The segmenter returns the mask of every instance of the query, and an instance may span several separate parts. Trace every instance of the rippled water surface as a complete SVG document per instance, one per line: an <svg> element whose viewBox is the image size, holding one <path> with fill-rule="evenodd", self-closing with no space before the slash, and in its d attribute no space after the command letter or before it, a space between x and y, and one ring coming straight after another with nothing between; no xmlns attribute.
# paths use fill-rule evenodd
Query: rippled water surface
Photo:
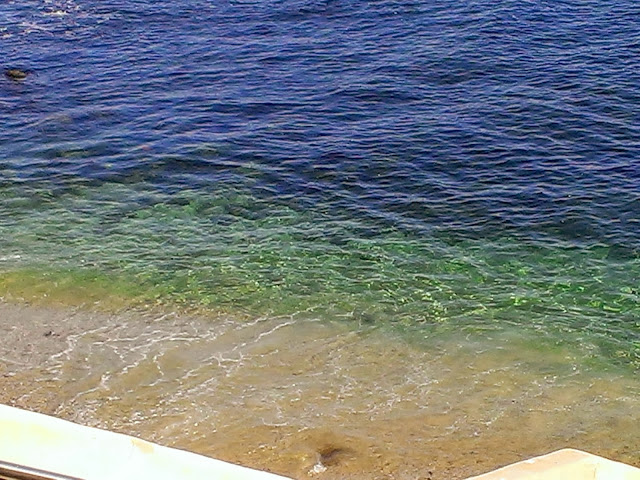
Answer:
<svg viewBox="0 0 640 480"><path fill-rule="evenodd" d="M287 392L272 398L281 415L269 412L272 429L286 416L288 428L310 428L309 411L332 412L319 400L296 410L278 402L294 402L291 375L306 379L299 390L303 398L323 398L316 390L330 384L366 404L333 398L334 434L349 436L345 426L370 422L352 412L390 411L374 432L391 432L419 410L441 411L471 398L480 408L498 384L494 407L450 414L474 424L492 413L501 418L539 418L541 439L553 436L552 410L568 411L567 429L607 430L607 423L640 416L636 374L640 366L640 41L640 8L634 2L376 1L49 0L5 1L0 5L0 67L26 69L27 79L0 78L0 292L6 299L57 302L116 310L132 306L158 312L199 311L198 321L183 319L203 340L175 371L209 386L205 367L222 347L213 341L224 328L259 335L264 325L286 325L270 346L286 356L252 355L254 368L234 382L233 395L246 399L250 410L261 411L251 392L282 388ZM106 381L76 391L57 411L166 442L206 450L206 431L174 440L121 419L122 410L95 410L86 391L121 400L132 389ZM184 418L188 403L159 410L153 398L184 398L192 391L197 405L227 400L212 387L198 391L171 381L137 405L142 418ZM355 357L375 366L377 352L386 352L390 381L369 389L376 368L353 369ZM141 353L141 358L170 356L174 346L171 322L158 330L158 351ZM318 346L318 363L298 375L289 368L311 343ZM638 464L638 454L621 433L609 452ZM128 317L133 352L154 333L137 331L144 323L141 315L138 326ZM499 403L507 390L518 399L538 399L517 411ZM51 359L46 373L60 382L79 385ZM143 360L125 355L111 367L126 374ZM619 412L595 406L600 394L624 403ZM439 426L462 441L472 435L446 421ZM546 378L560 378L561 389L531 391ZM411 384L439 386L442 403ZM350 346L331 361L331 342L347 342ZM81 349L65 355L70 369L82 361ZM438 372L455 372L451 385L429 368L436 363ZM513 427L490 421L497 437ZM244 455L238 449L227 457L265 465ZM573 408L566 407L582 391L592 391ZM260 376L272 357L280 368ZM418 435L424 442L440 438L435 431ZM526 454L543 452L520 439ZM596 449L598 433L582 442ZM108 376L96 359L94 375ZM336 372L344 372L351 381L341 383ZM298 475L299 465L280 470ZM210 315L210 330L199 323ZM279 443L267 435L263 445ZM617 426L632 436L633 427Z"/></svg>

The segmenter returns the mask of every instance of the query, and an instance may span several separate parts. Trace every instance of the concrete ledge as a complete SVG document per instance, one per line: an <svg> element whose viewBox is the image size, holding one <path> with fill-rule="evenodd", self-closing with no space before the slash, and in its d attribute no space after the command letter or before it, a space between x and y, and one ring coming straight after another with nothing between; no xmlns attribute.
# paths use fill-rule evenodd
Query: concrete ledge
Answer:
<svg viewBox="0 0 640 480"><path fill-rule="evenodd" d="M37 470L59 474L50 478L70 477L88 480L124 479L129 478L140 480L200 480L204 479L219 480L283 480L285 477L232 464L181 450L165 447L129 436L79 425L52 417L7 406L0 404L0 460L6 464L16 464L30 467Z"/></svg>
<svg viewBox="0 0 640 480"><path fill-rule="evenodd" d="M203 480L287 480L285 477L232 464L181 450L165 447L129 436L79 425L52 417L0 404L0 469L13 466L25 466L29 472L27 476L3 476L5 472L0 470L0 478L109 480L127 478L139 480ZM565 449L514 464L467 480L640 480L640 469L574 449ZM43 472L49 472L57 475L39 475Z"/></svg>
<svg viewBox="0 0 640 480"><path fill-rule="evenodd" d="M552 453L516 463L476 477L472 477L467 480L640 480L640 469L575 449L564 449Z"/></svg>

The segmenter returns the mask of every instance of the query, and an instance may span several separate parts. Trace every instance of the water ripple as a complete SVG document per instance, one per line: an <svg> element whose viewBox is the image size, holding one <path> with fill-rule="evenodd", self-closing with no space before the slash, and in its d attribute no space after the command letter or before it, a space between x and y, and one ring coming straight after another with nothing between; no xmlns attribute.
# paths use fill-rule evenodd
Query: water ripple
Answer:
<svg viewBox="0 0 640 480"><path fill-rule="evenodd" d="M328 297L335 287L324 282L328 271L346 293L375 283L352 240L377 238L382 252L397 235L435 248L422 253L423 266L437 258L435 245L466 245L488 253L497 244L515 256L556 248L580 250L576 258L606 249L610 262L627 261L633 273L640 246L640 169L640 12L634 2L488 2L336 1L310 0L209 2L32 0L5 2L1 8L4 66L28 69L32 74L23 82L0 78L0 103L5 121L0 127L0 192L2 198L4 257L44 259L59 247L67 267L84 256L95 265L155 278L173 292L208 292L214 283L203 274L194 279L182 278L186 255L207 251L220 257L197 263L202 272L233 267L239 270L223 274L240 304L244 293L267 279L283 289L273 299L316 288ZM379 295L389 294L395 312L420 311L417 276L407 283L375 286ZM441 316L473 303L473 294L438 298L427 310ZM308 280L300 273L313 258L312 251L327 260ZM259 254L238 239L255 235L267 243ZM444 291L457 289L447 274L450 264L436 275ZM289 249L292 270L280 269L277 252ZM500 310L498 297L477 287L486 304ZM328 245L347 249L347 259L324 255ZM125 224L143 239L129 237L119 229ZM339 262L356 262L353 276ZM558 294L559 305L569 310L571 301ZM530 269L547 268L537 256ZM384 260L384 268L393 272L393 260ZM583 307L593 300L582 295L579 302ZM509 283L494 270L502 287Z"/></svg>

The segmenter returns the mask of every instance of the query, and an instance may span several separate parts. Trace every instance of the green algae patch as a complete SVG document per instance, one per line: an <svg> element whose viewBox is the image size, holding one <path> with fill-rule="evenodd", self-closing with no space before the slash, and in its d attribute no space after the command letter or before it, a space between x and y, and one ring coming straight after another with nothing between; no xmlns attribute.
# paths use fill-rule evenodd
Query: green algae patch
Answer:
<svg viewBox="0 0 640 480"><path fill-rule="evenodd" d="M44 305L57 304L65 306L80 306L98 310L115 311L131 307L150 306L162 296L161 292L151 286L120 278L93 270L58 270L40 271L31 269L0 273L0 296L7 300L24 301L34 304Z"/></svg>
<svg viewBox="0 0 640 480"><path fill-rule="evenodd" d="M636 286L640 273L640 260L633 252L611 246L537 242L515 238L465 239L436 235L416 235L319 205L307 208L290 201L274 202L255 193L248 184L217 185L208 190L161 191L143 182L128 184L106 183L92 187L81 185L0 188L0 290L5 297L86 305L148 305L246 316L282 315L344 321L411 331L424 340L447 332L484 337L513 329L527 338L550 338L579 345L594 357L600 355L616 363L640 367L640 295Z"/></svg>

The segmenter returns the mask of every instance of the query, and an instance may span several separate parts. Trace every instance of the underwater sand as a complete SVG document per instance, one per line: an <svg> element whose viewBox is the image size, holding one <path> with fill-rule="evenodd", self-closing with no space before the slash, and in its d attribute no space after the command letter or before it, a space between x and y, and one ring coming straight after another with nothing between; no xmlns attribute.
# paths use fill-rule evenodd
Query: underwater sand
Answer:
<svg viewBox="0 0 640 480"><path fill-rule="evenodd" d="M459 479L528 457L570 446L638 466L640 381L629 373L582 368L572 348L537 349L514 338L493 339L493 346L471 338L437 338L431 343L376 327L282 317L241 319L131 310L109 314L77 309L4 303L0 305L0 369L0 402L86 424L138 436L148 440L296 478L352 479Z"/></svg>

